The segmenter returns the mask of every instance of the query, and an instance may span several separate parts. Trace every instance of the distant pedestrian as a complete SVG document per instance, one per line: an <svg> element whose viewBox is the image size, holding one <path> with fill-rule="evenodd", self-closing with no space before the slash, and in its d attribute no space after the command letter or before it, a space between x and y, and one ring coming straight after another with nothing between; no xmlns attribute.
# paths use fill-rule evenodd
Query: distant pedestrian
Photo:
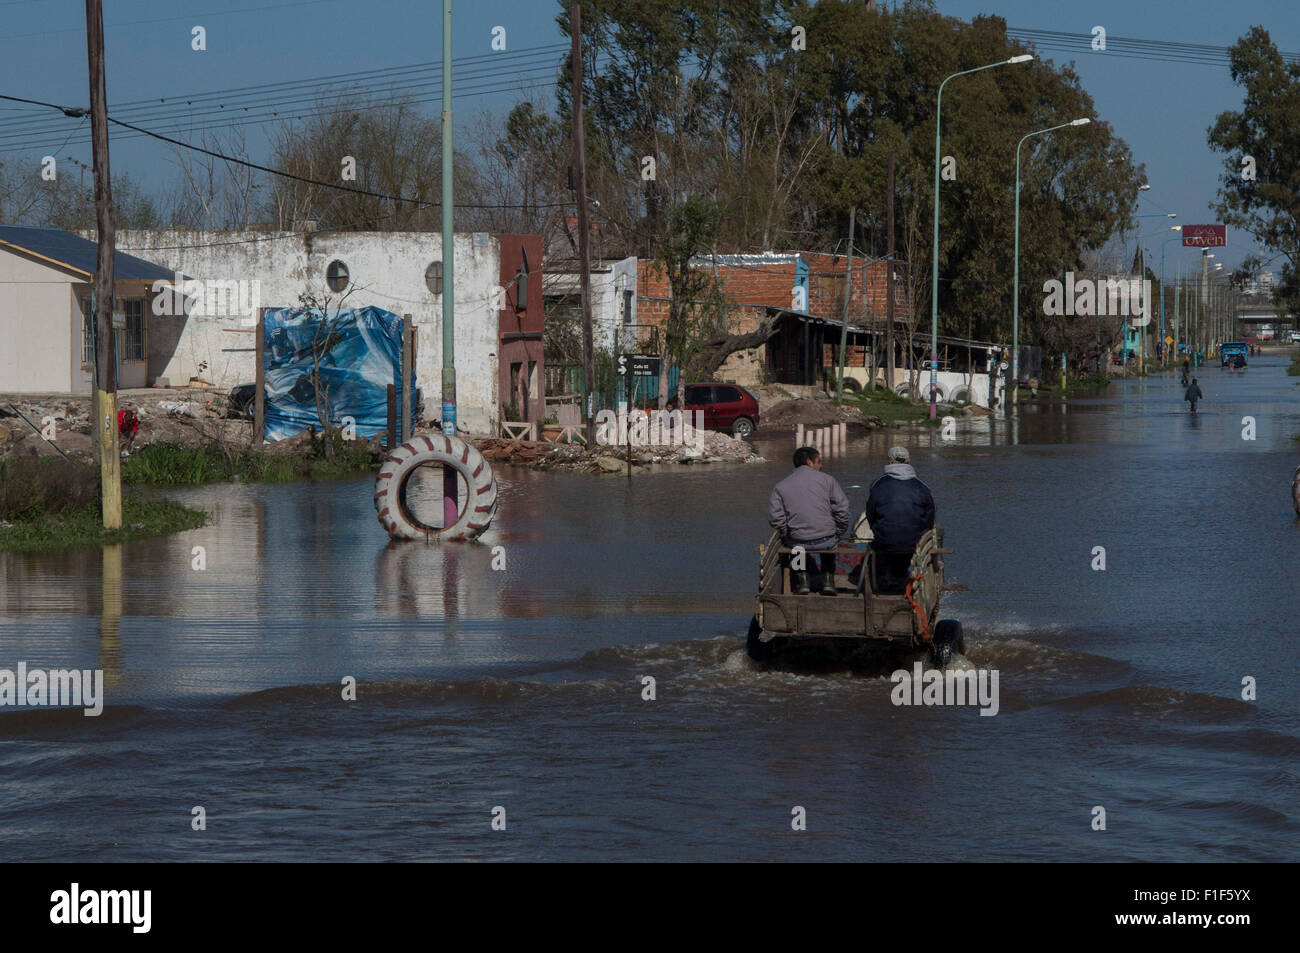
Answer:
<svg viewBox="0 0 1300 953"><path fill-rule="evenodd" d="M1202 399L1203 395L1199 387L1197 379L1193 378L1190 385L1187 388L1184 395L1184 400L1190 403L1190 413L1196 413L1196 404L1198 400Z"/></svg>

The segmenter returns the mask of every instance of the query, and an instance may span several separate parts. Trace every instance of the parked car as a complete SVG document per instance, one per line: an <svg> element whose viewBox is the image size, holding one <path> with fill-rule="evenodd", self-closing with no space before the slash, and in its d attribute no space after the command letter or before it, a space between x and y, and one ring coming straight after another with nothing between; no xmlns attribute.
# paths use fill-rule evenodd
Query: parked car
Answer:
<svg viewBox="0 0 1300 953"><path fill-rule="evenodd" d="M749 438L757 428L759 421L758 402L755 396L740 386L732 384L700 383L685 385L685 408L688 412L703 411L705 428L728 431L739 438Z"/></svg>
<svg viewBox="0 0 1300 953"><path fill-rule="evenodd" d="M229 395L227 418L237 418L252 419L254 412L255 383L234 386ZM305 401L313 399L307 378L300 378L294 389L301 392L294 394L295 398ZM423 418L424 404L422 389L417 387L415 412L417 421ZM301 385L306 385L304 390Z"/></svg>

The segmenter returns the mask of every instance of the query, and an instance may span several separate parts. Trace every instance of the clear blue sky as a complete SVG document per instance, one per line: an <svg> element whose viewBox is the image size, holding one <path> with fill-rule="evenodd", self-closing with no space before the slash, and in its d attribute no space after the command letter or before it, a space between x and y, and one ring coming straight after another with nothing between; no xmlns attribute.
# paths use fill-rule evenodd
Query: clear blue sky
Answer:
<svg viewBox="0 0 1300 953"><path fill-rule="evenodd" d="M442 16L438 0L373 0L361 4L336 0L105 0L109 104L152 97L258 85L359 70L439 60ZM1206 129L1221 110L1241 108L1240 93L1223 67L1130 59L1095 53L1084 47L1075 55L1052 51L1043 55L1060 63L1071 57L1099 112L1131 146L1137 161L1145 163L1153 190L1144 194L1141 211L1177 211L1181 223L1209 222L1221 157L1206 146ZM982 13L1002 16L1010 27L1086 33L1099 24L1111 35L1227 46L1256 23L1267 28L1283 52L1300 51L1300 0L1093 0L1087 4L1057 0L938 0L939 11L966 20ZM87 100L83 0L0 0L0 93L82 105ZM494 26L505 26L508 51L564 42L554 22L560 5L552 0L459 0L454 25L456 55L489 54ZM113 166L147 182L172 178L167 146L146 140L124 140L114 146ZM29 155L52 153L90 160L84 124L64 147L66 131L30 149ZM484 107L502 111L514 97L499 93L456 100L457 118L467 119ZM1230 231L1224 262L1233 266L1253 248L1245 236ZM536 87L549 88L558 56L550 53L529 58L539 68ZM0 103L0 124L34 114L31 110ZM191 51L191 27L206 27L207 52ZM262 159L261 138L250 130L250 152ZM1158 219L1145 219L1146 232L1164 227ZM19 156L0 153L0 161L11 162Z"/></svg>

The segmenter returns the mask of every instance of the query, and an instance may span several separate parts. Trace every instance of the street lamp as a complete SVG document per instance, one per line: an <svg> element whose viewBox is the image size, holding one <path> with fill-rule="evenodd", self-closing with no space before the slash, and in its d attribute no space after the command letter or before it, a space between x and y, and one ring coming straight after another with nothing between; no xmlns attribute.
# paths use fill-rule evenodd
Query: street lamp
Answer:
<svg viewBox="0 0 1300 953"><path fill-rule="evenodd" d="M1151 217L1165 217L1173 219L1177 217L1176 213L1165 213L1151 213L1135 215L1135 219ZM1130 264L1127 254L1127 236L1125 231L1122 236L1125 257L1124 262L1125 274L1129 273ZM1145 186L1141 186L1140 190L1150 189L1149 185Z"/></svg>
<svg viewBox="0 0 1300 953"><path fill-rule="evenodd" d="M1161 293L1160 312L1161 316L1160 333L1160 342L1163 348L1162 352L1166 359L1163 363L1167 363L1168 352L1165 337L1165 265L1166 247L1169 242L1182 239L1180 234L1165 239L1162 245L1161 258ZM1181 233L1182 226L1171 226L1171 230Z"/></svg>
<svg viewBox="0 0 1300 953"><path fill-rule="evenodd" d="M936 113L936 135L934 173L932 295L931 357L930 376L930 421L935 421L937 412L937 314L939 235L939 207L941 152L940 142L941 134L941 107L943 87L953 78L1001 66L1030 62L1035 56L1028 54L1020 54L1003 61L951 74L942 81L938 90Z"/></svg>
<svg viewBox="0 0 1300 953"><path fill-rule="evenodd" d="M1010 406L1014 406L1018 396L1018 301L1019 227L1019 199L1021 183L1020 178L1020 150L1025 141L1032 137L1046 134L1066 127L1087 125L1091 122L1090 118L1085 117L1051 127L1035 131L1025 135L1019 140L1016 151L1015 210L1014 243L1013 289L1012 401Z"/></svg>

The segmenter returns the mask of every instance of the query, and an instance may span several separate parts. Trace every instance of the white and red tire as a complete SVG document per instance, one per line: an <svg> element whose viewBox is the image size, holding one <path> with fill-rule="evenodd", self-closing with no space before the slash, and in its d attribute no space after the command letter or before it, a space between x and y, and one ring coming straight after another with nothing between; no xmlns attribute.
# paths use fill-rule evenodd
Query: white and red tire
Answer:
<svg viewBox="0 0 1300 953"><path fill-rule="evenodd" d="M392 539L465 541L475 538L487 529L494 514L497 500L497 487L491 467L476 448L457 437L434 434L418 436L396 448L382 464L375 484L374 503L380 523ZM430 464L453 468L464 478L467 489L466 505L455 523L442 529L425 525L412 515L405 503L405 483L419 467Z"/></svg>

